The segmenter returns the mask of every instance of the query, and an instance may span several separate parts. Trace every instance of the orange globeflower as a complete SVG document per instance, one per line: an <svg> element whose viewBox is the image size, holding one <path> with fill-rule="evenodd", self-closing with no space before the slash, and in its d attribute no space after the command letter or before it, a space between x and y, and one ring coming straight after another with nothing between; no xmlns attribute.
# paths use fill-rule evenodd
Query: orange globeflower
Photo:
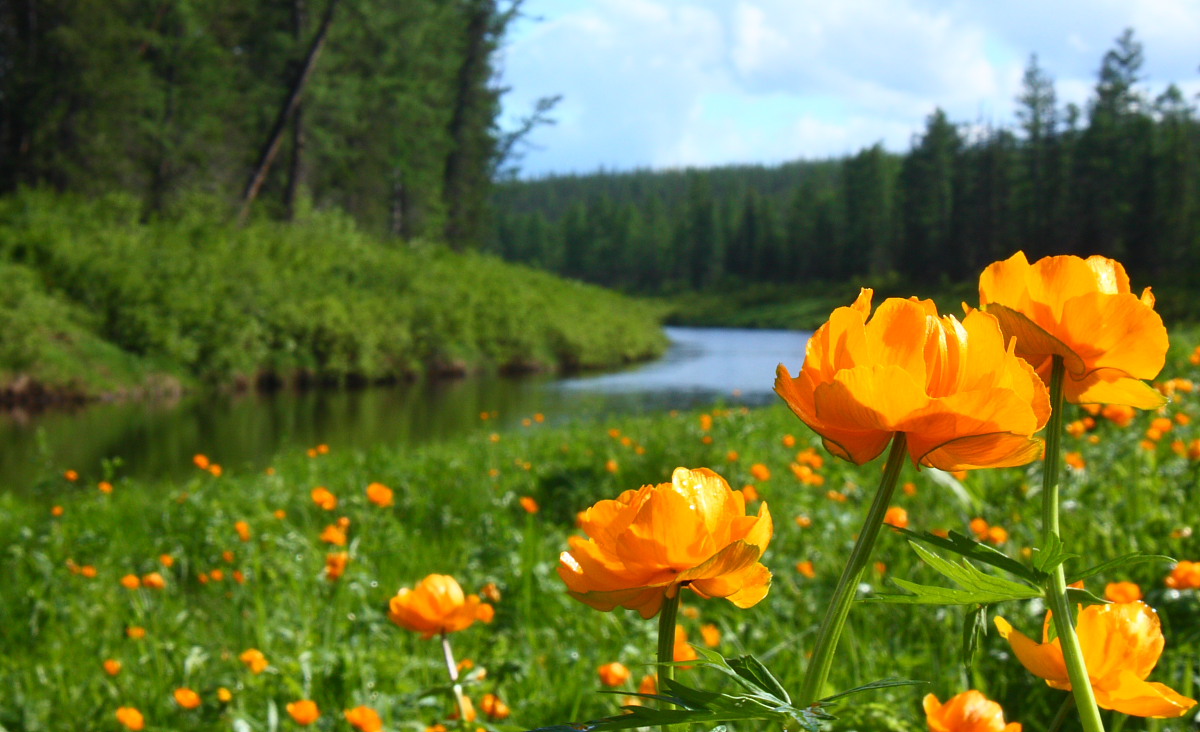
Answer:
<svg viewBox="0 0 1200 732"><path fill-rule="evenodd" d="M251 530L249 524L245 521L238 520L234 526L235 530L242 542L248 542L251 537Z"/></svg>
<svg viewBox="0 0 1200 732"><path fill-rule="evenodd" d="M148 589L160 590L166 588L166 582L163 576L157 572L150 572L142 577L141 580L142 585Z"/></svg>
<svg viewBox="0 0 1200 732"><path fill-rule="evenodd" d="M1181 560L1164 582L1168 588L1177 590L1200 589L1200 562Z"/></svg>
<svg viewBox="0 0 1200 732"><path fill-rule="evenodd" d="M347 722L362 732L381 732L383 728L383 724L378 712L371 708L366 706L360 706L344 712Z"/></svg>
<svg viewBox="0 0 1200 732"><path fill-rule="evenodd" d="M331 511L337 507L338 501L337 497L326 488L322 486L318 486L311 491L311 495L312 501L324 510Z"/></svg>
<svg viewBox="0 0 1200 732"><path fill-rule="evenodd" d="M1101 707L1134 716L1161 718L1183 716L1197 703L1162 684L1144 681L1157 663L1165 643L1156 612L1140 601L1128 603L1088 606L1079 613L1076 630L1097 704ZM1071 686L1059 638L1046 642L1050 628L1049 615L1043 629L1044 642L1039 644L1016 630L1000 616L993 619L1002 637L1009 641L1016 656L1031 673L1046 680L1053 689L1070 690Z"/></svg>
<svg viewBox="0 0 1200 732"><path fill-rule="evenodd" d="M533 497L527 496L522 496L519 500L521 507L528 513L533 514L539 512L539 505Z"/></svg>
<svg viewBox="0 0 1200 732"><path fill-rule="evenodd" d="M615 687L620 686L627 682L631 677L631 673L629 669L619 662L614 661L603 665L598 668L598 673L601 683L607 687Z"/></svg>
<svg viewBox="0 0 1200 732"><path fill-rule="evenodd" d="M570 551L561 553L558 574L567 585L569 595L604 612L620 606L638 611L646 619L657 614L665 598L687 586L703 597L724 597L743 609L757 603L767 594L772 574L759 561L773 534L772 520L766 503L761 503L757 516L746 516L745 495L732 489L722 477L707 469L676 468L671 482L624 491L616 500L603 500L586 510L579 525L590 538L574 536L569 539Z"/></svg>
<svg viewBox="0 0 1200 732"><path fill-rule="evenodd" d="M250 648L239 655L239 660L248 666L252 673L259 674L269 666L269 663L262 652L254 648Z"/></svg>
<svg viewBox="0 0 1200 732"><path fill-rule="evenodd" d="M1115 603L1125 603L1137 601L1143 599L1143 594L1139 586L1135 583L1127 581L1120 581L1107 584L1104 593L1105 599Z"/></svg>
<svg viewBox="0 0 1200 732"><path fill-rule="evenodd" d="M144 718L141 712L137 709L133 707L121 707L116 710L116 717L118 722L130 730L137 732L144 729Z"/></svg>
<svg viewBox="0 0 1200 732"><path fill-rule="evenodd" d="M316 703L310 700L302 700L289 703L285 706L289 714L298 725L307 726L313 723L320 717L320 713Z"/></svg>
<svg viewBox="0 0 1200 732"><path fill-rule="evenodd" d="M492 720L502 720L507 718L511 715L511 711L508 705L497 696L491 693L483 694L480 703L480 708L487 717Z"/></svg>
<svg viewBox="0 0 1200 732"><path fill-rule="evenodd" d="M136 574L127 574L120 579L120 584L124 587L131 590L136 589L141 586L141 581Z"/></svg>
<svg viewBox="0 0 1200 732"><path fill-rule="evenodd" d="M115 659L105 659L103 663L103 667L106 673L110 676L115 676L119 674L122 669L122 663Z"/></svg>
<svg viewBox="0 0 1200 732"><path fill-rule="evenodd" d="M175 701L185 709L193 709L201 705L201 700L197 692L189 688L178 688L173 693Z"/></svg>
<svg viewBox="0 0 1200 732"><path fill-rule="evenodd" d="M377 482L372 482L367 486L366 493L369 501L380 507L388 507L393 505L394 499L394 493L389 487Z"/></svg>
<svg viewBox="0 0 1200 732"><path fill-rule="evenodd" d="M338 546L345 546L347 542L347 538L344 530L333 524L326 526L319 537L320 541Z"/></svg>
<svg viewBox="0 0 1200 732"><path fill-rule="evenodd" d="M798 417L822 437L826 450L859 465L878 457L896 433L906 433L908 453L915 464L955 471L972 468L1022 465L1039 457L1043 443L1031 436L1045 425L1050 415L1048 392L1031 367L1008 348L995 317L974 310L960 322L952 316L939 317L932 300L887 299L871 314L872 289L864 289L851 307L839 307L809 340L802 369L794 379L781 363L774 388Z"/></svg>
<svg viewBox="0 0 1200 732"><path fill-rule="evenodd" d="M769 480L771 476L771 471L765 464L759 463L753 463L750 468L750 472L755 479L760 482Z"/></svg>
<svg viewBox="0 0 1200 732"><path fill-rule="evenodd" d="M1128 277L1121 263L1098 255L1084 259L1074 256L1048 256L1031 265L1021 251L1007 260L989 265L980 276L979 287L981 307L998 318L1006 337L1017 337L1016 353L1033 365L1045 382L1049 383L1053 355L1062 356L1065 365L1064 398L1071 403L1100 403L1121 404L1143 409L1158 408L1166 398L1142 380L1154 378L1163 367L1168 346L1167 333L1160 316L1153 309L1155 299L1147 287L1139 297L1131 292Z"/></svg>
<svg viewBox="0 0 1200 732"><path fill-rule="evenodd" d="M342 577L349 562L349 554L345 551L326 554L325 575L327 580L331 582L336 581Z"/></svg>
<svg viewBox="0 0 1200 732"><path fill-rule="evenodd" d="M923 704L930 732L1021 732L1022 726L1018 721L1005 724L1002 707L998 703L987 699L980 691L970 690L953 697L943 705L933 693L924 696Z"/></svg>
<svg viewBox="0 0 1200 732"><path fill-rule="evenodd" d="M480 600L477 595L464 595L462 588L454 578L447 575L431 574L426 577L413 589L403 588L390 600L388 618L397 625L422 634L427 639L438 633L449 633L465 629L478 620L489 623L494 614L493 608Z"/></svg>
<svg viewBox="0 0 1200 732"><path fill-rule="evenodd" d="M197 454L193 456L193 462L197 468L204 470L208 470L211 464L209 458L203 454Z"/></svg>
<svg viewBox="0 0 1200 732"><path fill-rule="evenodd" d="M898 506L890 506L887 510L884 518L883 523L901 529L906 528L909 524L907 511L903 508Z"/></svg>

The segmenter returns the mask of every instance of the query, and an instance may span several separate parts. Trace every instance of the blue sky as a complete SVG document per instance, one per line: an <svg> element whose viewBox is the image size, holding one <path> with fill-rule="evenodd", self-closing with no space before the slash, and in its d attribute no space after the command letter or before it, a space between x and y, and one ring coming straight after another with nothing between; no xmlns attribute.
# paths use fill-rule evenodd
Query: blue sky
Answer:
<svg viewBox="0 0 1200 732"><path fill-rule="evenodd" d="M520 165L523 175L788 161L846 155L879 142L892 151L905 151L934 108L941 106L956 123L1011 124L1022 73L1032 52L1055 82L1060 104L1085 102L1095 84L1102 58L1125 28L1133 28L1145 51L1142 88L1151 98L1175 81L1195 104L1200 87L1200 0L822 0L527 0L502 52L502 83L511 88L504 101L509 121L529 112L537 97L564 95L553 114L558 124L537 129Z"/></svg>

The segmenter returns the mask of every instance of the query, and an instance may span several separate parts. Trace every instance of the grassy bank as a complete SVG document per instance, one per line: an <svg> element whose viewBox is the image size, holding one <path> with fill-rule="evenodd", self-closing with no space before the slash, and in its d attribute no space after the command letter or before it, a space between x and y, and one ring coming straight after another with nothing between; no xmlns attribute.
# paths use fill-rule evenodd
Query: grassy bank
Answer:
<svg viewBox="0 0 1200 732"><path fill-rule="evenodd" d="M488 673L468 683L468 694L496 693L512 708L511 718L479 723L490 730L515 730L612 714L621 698L598 694L597 666L620 660L635 673L619 690L633 691L653 653L654 624L624 610L602 614L567 597L554 569L579 510L647 482L665 482L675 466L710 466L737 487L753 484L775 518L775 536L763 560L775 575L769 596L749 610L687 594L681 622L695 644L709 623L719 631L718 650L730 656L751 651L766 662L787 689L797 689L815 628L879 477L879 462L857 467L829 457L790 412L778 406L751 411L722 409L550 427L531 416L527 427L432 448L413 458L384 449L358 452L333 444L328 453L280 455L268 473L242 474L196 469L194 478L176 483L142 483L111 475L45 475L36 495L0 496L0 577L0 689L0 726L10 730L67 730L86 718L113 730L118 706L140 708L150 730L265 729L291 729L286 703L312 698L323 712L314 729L348 729L341 712L364 703L380 711L387 730L422 730L451 713L444 695L427 692L447 683L439 646L387 621L387 598L432 572L453 574L471 593L494 581L501 594L494 621L453 635L455 653ZM1200 561L1196 513L1200 460L1186 452L1200 436L1200 392L1180 389L1162 415L1141 414L1125 427L1099 417L1094 430L1067 438L1066 449L1078 453L1064 487L1063 533L1081 568L1135 550ZM885 689L840 706L838 729L923 731L920 698L930 690L943 699L973 686L1004 704L1007 718L1044 730L1065 695L1026 673L994 632L969 670L959 660L963 614L953 609L866 604L856 606L831 682L838 689L888 676L920 679L928 686ZM954 476L906 466L897 500L914 530L950 529L969 534L975 518L1006 530L998 549L1024 561L1039 532L1036 466ZM1164 587L1169 562L1129 565L1089 579L1088 588L1100 595L1107 581L1137 581L1162 620L1168 649L1151 677L1194 698L1200 657L1200 597ZM891 576L940 583L914 556L901 535L884 532L868 576L869 592L892 591ZM1183 377L1200 384L1200 368L1187 361L1200 332L1173 333L1172 360L1160 379ZM992 610L1033 636L1045 612L1031 603L1011 603ZM1130 719L1108 728L1185 730L1192 722ZM121 577L161 572L165 589L125 589ZM337 582L325 579L326 554L347 550L350 564ZM364 491L375 480L395 490L393 506L370 503ZM344 548L321 541L322 532L343 517L349 522ZM250 647L263 651L271 666L257 675L238 659ZM201 706L184 710L171 696L181 686L198 691ZM310 492L326 486L339 500L331 511L314 504ZM1146 431L1155 417L1170 418L1172 427L1153 442ZM692 669L683 678L716 686L720 680ZM106 658L123 664L116 676L104 671ZM538 502L534 514L521 507L524 496Z"/></svg>
<svg viewBox="0 0 1200 732"><path fill-rule="evenodd" d="M419 373L462 373L480 369L569 369L611 366L655 356L665 347L656 311L644 303L485 256L453 253L439 246L378 241L360 232L348 218L332 213L311 213L292 225L260 221L240 230L220 223L217 214L196 209L191 214L147 223L139 222L137 202L118 195L96 200L27 191L0 201L0 274L7 286L0 296L0 387L89 396L120 391L169 389L192 382L224 383L308 380L337 383L403 378Z"/></svg>

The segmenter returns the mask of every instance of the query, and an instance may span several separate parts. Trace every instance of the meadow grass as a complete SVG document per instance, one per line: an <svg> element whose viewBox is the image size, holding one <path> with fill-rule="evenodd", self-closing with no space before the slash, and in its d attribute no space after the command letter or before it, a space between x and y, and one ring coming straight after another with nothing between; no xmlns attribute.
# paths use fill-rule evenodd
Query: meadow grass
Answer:
<svg viewBox="0 0 1200 732"><path fill-rule="evenodd" d="M456 657L474 664L468 694L496 693L513 709L511 718L473 724L503 732L614 714L623 697L600 694L597 666L619 660L635 672L624 691L633 691L654 656L655 624L625 610L600 613L568 597L554 570L580 510L642 484L668 481L675 466L712 467L736 488L753 484L775 518L775 536L763 560L775 575L768 598L749 610L685 594L681 621L696 644L706 623L720 629L719 651L727 656L754 653L791 689L798 689L813 635L878 480L881 460L859 467L829 457L815 436L782 405L750 410L717 406L711 409L551 427L531 418L527 427L440 444L415 454L379 448L360 452L334 443L329 451L278 455L270 472L249 474L200 470L183 482L141 482L114 476L65 477L66 464L27 494L0 496L0 690L0 726L7 730L117 729L116 708L140 708L150 730L295 729L285 704L312 698L323 712L313 729L350 730L341 712L364 703L380 711L387 730L423 730L451 713L440 645L388 622L388 597L434 572L454 575L470 593L493 581L501 591L494 621L452 635ZM1079 454L1064 484L1063 535L1073 553L1068 573L1135 550L1199 561L1200 455L1200 392L1179 386L1164 414L1139 414L1124 428L1097 416L1095 429L1066 438L1066 449ZM873 692L837 706L835 729L921 730L920 698L930 690L943 699L972 687L981 690L1028 730L1045 729L1066 695L1028 674L993 630L969 670L960 659L963 613L959 608L856 604L826 693L892 676L928 683ZM1038 540L1038 465L959 476L905 466L897 498L914 530L949 529L970 535L973 518L1007 530L1001 550L1025 561ZM1194 698L1200 656L1199 592L1167 590L1163 582L1172 565L1159 561L1126 566L1087 581L1097 595L1109 581L1137 581L1163 620L1167 649L1152 677ZM883 532L865 592L897 592L889 577L941 584L895 532ZM1200 384L1200 367L1186 360L1200 333L1178 334L1162 383L1179 377ZM1030 601L990 609L1033 637L1041 627L1045 608ZM1145 720L1104 713L1108 729L1195 730L1192 720ZM165 589L125 589L120 578L156 571L166 577ZM342 549L352 558L340 581L325 579L325 556ZM333 547L318 537L341 517L349 519L347 547ZM365 497L371 481L393 488L395 505L380 508ZM255 675L237 657L250 647L263 651L271 666ZM181 686L198 691L202 706L183 710L171 696ZM309 496L320 485L339 497L336 509L324 511ZM720 686L719 678L694 669L681 677L698 685ZM1152 441L1145 432L1158 417L1171 419L1171 429ZM107 658L121 661L121 673L110 677L101 666ZM521 508L522 496L538 502L536 514ZM247 542L234 529L239 520L250 526ZM755 463L769 469L769 479L754 478ZM130 627L145 628L144 639L129 638ZM217 700L221 686L233 693L228 703ZM102 477L112 482L111 494L96 487ZM1088 416L1069 405L1071 420ZM797 565L811 561L812 578Z"/></svg>

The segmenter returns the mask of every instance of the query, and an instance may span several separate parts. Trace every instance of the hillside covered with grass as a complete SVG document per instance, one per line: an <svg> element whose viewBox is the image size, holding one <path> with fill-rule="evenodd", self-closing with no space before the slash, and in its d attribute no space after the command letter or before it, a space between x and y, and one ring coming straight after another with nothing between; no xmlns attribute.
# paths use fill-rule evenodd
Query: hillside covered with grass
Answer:
<svg viewBox="0 0 1200 732"><path fill-rule="evenodd" d="M210 211L142 222L138 202L121 194L92 199L29 190L0 201L0 273L6 286L0 294L0 388L12 402L35 395L90 397L118 392L159 391L197 383L236 384L304 382L361 383L489 369L511 370L580 369L610 366L655 356L666 346L654 307L603 290L476 254L458 254L438 245L383 242L363 233L346 215L312 212L292 224L262 221L237 229Z"/></svg>

